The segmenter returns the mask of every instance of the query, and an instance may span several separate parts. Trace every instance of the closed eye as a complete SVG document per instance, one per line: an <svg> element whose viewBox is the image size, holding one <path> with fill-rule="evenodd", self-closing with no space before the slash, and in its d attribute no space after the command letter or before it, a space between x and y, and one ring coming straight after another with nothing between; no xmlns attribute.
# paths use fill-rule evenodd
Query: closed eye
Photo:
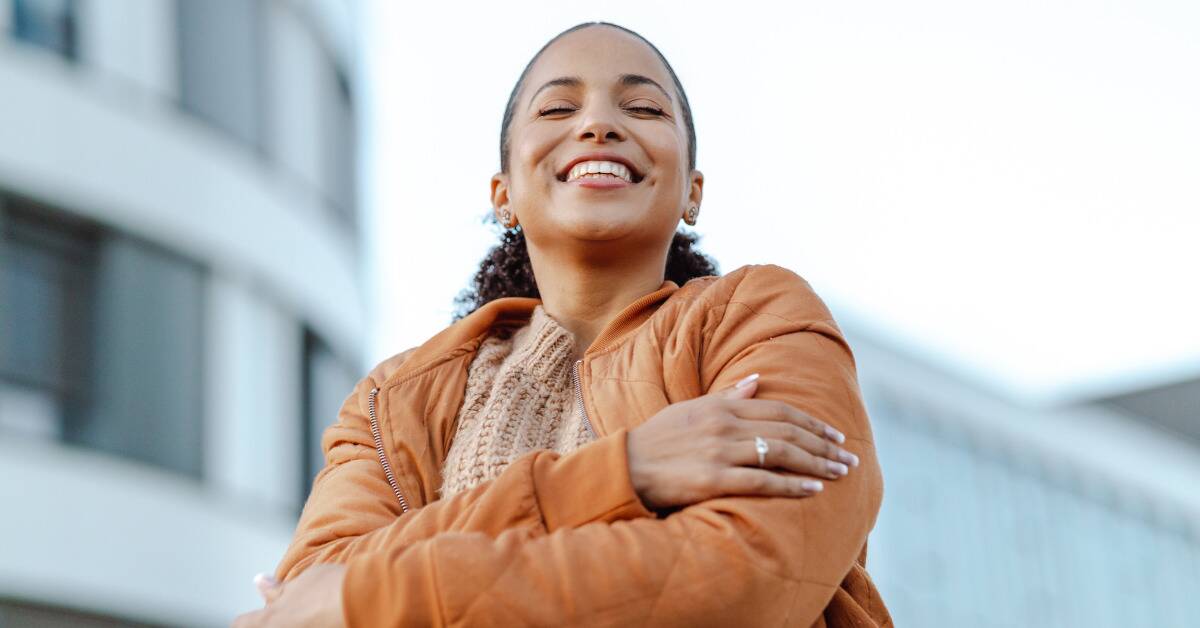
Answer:
<svg viewBox="0 0 1200 628"><path fill-rule="evenodd" d="M657 108L644 106L640 106L636 107L628 107L627 109L634 111L638 111L650 115L656 115L660 116L664 114L663 110Z"/></svg>

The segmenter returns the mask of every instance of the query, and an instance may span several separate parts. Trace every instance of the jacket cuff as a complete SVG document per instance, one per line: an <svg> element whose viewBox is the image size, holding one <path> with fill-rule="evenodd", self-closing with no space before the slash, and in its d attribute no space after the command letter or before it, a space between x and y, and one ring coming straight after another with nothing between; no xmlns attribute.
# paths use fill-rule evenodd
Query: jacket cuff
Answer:
<svg viewBox="0 0 1200 628"><path fill-rule="evenodd" d="M654 518L655 514L644 506L632 485L627 454L627 430L623 428L587 444L566 456L540 455L534 461L532 471L536 497L548 534L560 528L575 528L591 522L608 522L639 518Z"/></svg>

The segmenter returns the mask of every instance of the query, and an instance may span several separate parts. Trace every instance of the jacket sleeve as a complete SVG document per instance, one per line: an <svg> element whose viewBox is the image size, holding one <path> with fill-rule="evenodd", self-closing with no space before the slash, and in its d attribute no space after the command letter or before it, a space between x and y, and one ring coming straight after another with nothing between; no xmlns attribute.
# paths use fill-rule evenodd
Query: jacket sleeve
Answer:
<svg viewBox="0 0 1200 628"><path fill-rule="evenodd" d="M290 580L315 563L342 563L362 554L403 547L442 532L475 532L491 538L510 528L541 534L594 521L611 521L623 518L654 517L654 513L644 508L629 479L624 430L596 440L564 457L546 450L532 452L511 463L499 477L449 497L403 512L390 487L377 456L365 407L367 396L376 383L370 375L359 382L343 404L336 423L325 430L321 441L327 462L316 477L291 542L275 571L277 580ZM570 490L585 491L595 498L587 501L546 503L539 497ZM601 473L580 473L579 469L603 469Z"/></svg>
<svg viewBox="0 0 1200 628"><path fill-rule="evenodd" d="M761 374L757 398L780 399L830 423L847 435L846 447L860 456L860 465L843 478L828 482L823 492L811 498L738 497L714 499L688 507L662 519L639 518L593 523L537 536L517 527L494 537L477 533L446 533L409 545L362 556L349 563L342 591L348 626L449 625L811 625L818 619L862 551L882 500L882 480L857 382L852 354L824 305L801 278L783 268L751 266L726 303L712 306L713 325L705 327L701 373L706 389L720 389L755 371Z"/></svg>

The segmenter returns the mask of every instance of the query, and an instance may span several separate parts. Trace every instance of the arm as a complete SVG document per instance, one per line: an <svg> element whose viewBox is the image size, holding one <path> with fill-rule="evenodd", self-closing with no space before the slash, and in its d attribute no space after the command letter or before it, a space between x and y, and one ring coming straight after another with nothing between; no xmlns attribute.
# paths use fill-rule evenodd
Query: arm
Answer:
<svg viewBox="0 0 1200 628"><path fill-rule="evenodd" d="M540 536L516 527L495 537L476 533L446 533L403 547L365 555L349 563L342 591L346 617L350 626L399 625L561 625L584 623L615 625L810 625L821 615L864 547L882 500L882 481L855 375L853 357L823 304L800 277L777 267L763 267L746 276L706 335L704 366L701 375L710 390L725 387L751 371L762 374L758 397L784 401L840 429L861 461L859 468L812 499L741 497L713 499L688 507L664 519L639 518L565 528ZM577 492L557 499L580 499Z"/></svg>
<svg viewBox="0 0 1200 628"><path fill-rule="evenodd" d="M367 396L376 383L370 375L359 382L344 403L336 423L327 429L321 439L327 462L316 477L292 541L275 571L278 581L290 580L315 563L343 563L361 555L389 548L399 548L442 532L476 532L493 538L510 527L535 535L591 522L655 516L643 506L629 481L624 429L593 442L566 456L544 450L532 452L513 462L499 477L468 490L403 513L391 490L377 456L365 409ZM593 498L584 502L543 502L542 496L583 490ZM591 469L595 473L579 473L578 469Z"/></svg>

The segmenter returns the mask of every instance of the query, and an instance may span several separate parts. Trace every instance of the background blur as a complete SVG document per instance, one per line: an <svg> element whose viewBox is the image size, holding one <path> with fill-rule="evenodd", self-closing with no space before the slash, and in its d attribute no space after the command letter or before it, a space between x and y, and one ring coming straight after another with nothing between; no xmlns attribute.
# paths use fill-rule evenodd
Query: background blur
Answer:
<svg viewBox="0 0 1200 628"><path fill-rule="evenodd" d="M318 438L355 382L377 361L424 340L450 322L453 300L496 235L484 225L503 105L524 63L552 35L583 20L605 19L640 31L670 58L694 106L706 195L697 230L725 272L747 263L778 263L804 275L830 306L853 346L884 472L886 498L870 543L869 568L899 626L1191 626L1200 612L1200 479L1200 212L1200 4L1162 1L1072 2L740 3L737 11L612 1L602 10L521 2L440 8L379 0L0 0L0 626L222 625L260 603L249 578L278 562L321 459Z"/></svg>

